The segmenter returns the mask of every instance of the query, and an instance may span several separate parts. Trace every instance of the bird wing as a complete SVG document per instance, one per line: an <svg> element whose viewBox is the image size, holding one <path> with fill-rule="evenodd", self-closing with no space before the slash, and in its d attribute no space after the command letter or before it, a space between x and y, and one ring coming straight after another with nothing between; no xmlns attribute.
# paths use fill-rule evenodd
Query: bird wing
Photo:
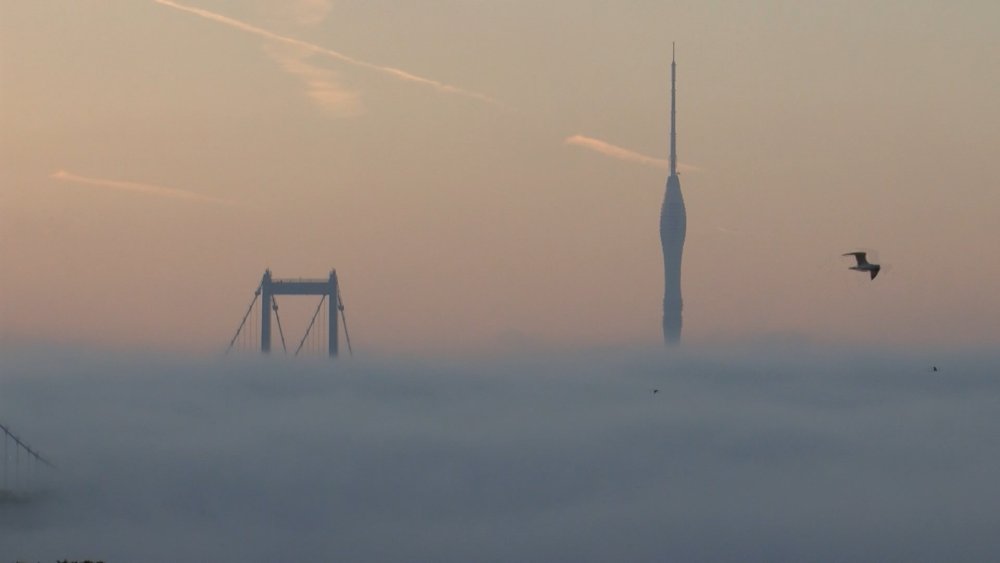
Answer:
<svg viewBox="0 0 1000 563"><path fill-rule="evenodd" d="M852 252L843 254L845 256L851 255L855 257L857 262L857 266L863 266L867 264L866 256L867 252Z"/></svg>
<svg viewBox="0 0 1000 563"><path fill-rule="evenodd" d="M876 266L875 268L870 271L871 278L873 281L878 274L880 270L880 266Z"/></svg>

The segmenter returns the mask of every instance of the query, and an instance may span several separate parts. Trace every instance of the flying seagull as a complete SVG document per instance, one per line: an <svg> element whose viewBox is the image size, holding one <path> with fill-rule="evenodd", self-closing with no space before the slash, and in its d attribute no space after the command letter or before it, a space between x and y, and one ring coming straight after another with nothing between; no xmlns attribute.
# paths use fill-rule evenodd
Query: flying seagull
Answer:
<svg viewBox="0 0 1000 563"><path fill-rule="evenodd" d="M853 270L869 272L872 280L878 275L881 267L879 264L875 264L869 263L866 259L866 252L852 252L843 254L843 256L853 256L856 258L857 264L849 269Z"/></svg>

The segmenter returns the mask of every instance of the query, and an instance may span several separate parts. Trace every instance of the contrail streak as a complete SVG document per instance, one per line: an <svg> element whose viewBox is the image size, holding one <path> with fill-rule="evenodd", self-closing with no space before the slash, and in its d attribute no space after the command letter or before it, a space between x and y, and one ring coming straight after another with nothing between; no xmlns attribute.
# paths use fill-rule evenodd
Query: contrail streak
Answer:
<svg viewBox="0 0 1000 563"><path fill-rule="evenodd" d="M664 169L670 168L667 160L655 158L625 149L594 138L588 137L581 135L574 135L565 139L566 144L578 146L621 160L633 162Z"/></svg>
<svg viewBox="0 0 1000 563"><path fill-rule="evenodd" d="M51 174L50 178L67 182L71 182L112 189L135 192L164 197L207 203L227 205L233 205L233 201L204 195L189 191L147 184L82 176L65 171L60 170Z"/></svg>
<svg viewBox="0 0 1000 563"><path fill-rule="evenodd" d="M498 101L487 95L463 89L431 79L412 74L396 68L378 65L357 59L318 45L290 37L284 36L220 14L206 10L177 3L170 0L152 0L159 4L196 15L203 18L271 40L297 46L310 52L326 56L336 60L389 75L395 78L431 87L441 92L464 96L495 105L501 105Z"/></svg>
<svg viewBox="0 0 1000 563"><path fill-rule="evenodd" d="M620 160L637 163L665 170L669 168L669 160L656 158L632 151L606 142L598 139L578 134L568 137L563 141L567 144L582 147ZM697 167L682 164L678 167L684 171L696 171Z"/></svg>

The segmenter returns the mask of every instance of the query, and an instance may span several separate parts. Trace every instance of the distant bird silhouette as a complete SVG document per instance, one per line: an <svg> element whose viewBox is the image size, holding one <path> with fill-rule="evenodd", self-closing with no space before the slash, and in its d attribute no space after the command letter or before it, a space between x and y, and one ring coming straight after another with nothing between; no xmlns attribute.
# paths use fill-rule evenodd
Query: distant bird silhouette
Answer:
<svg viewBox="0 0 1000 563"><path fill-rule="evenodd" d="M652 392L654 395L658 393L659 391L659 389L653 389Z"/></svg>
<svg viewBox="0 0 1000 563"><path fill-rule="evenodd" d="M880 270L881 266L877 264L869 263L866 258L866 252L852 252L843 254L843 256L855 256L858 265L849 268L853 270L869 272L872 280L877 276Z"/></svg>
<svg viewBox="0 0 1000 563"><path fill-rule="evenodd" d="M933 366L932 369L932 371L936 372L939 371L937 366Z"/></svg>

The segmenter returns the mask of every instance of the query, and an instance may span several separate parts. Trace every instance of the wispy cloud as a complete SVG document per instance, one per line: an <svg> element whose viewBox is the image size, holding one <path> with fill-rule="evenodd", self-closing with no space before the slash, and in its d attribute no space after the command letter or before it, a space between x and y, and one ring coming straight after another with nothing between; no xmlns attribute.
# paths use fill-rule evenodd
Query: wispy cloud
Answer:
<svg viewBox="0 0 1000 563"><path fill-rule="evenodd" d="M669 169L669 160L656 158L623 148L592 137L577 134L566 138L564 142L569 145L579 146L619 160L627 161L663 169ZM695 171L699 168L689 165L678 163L678 170L685 172Z"/></svg>
<svg viewBox="0 0 1000 563"><path fill-rule="evenodd" d="M294 22L299 25L308 26L316 25L324 21L332 9L332 2L329 0L278 0L278 4L285 6Z"/></svg>
<svg viewBox="0 0 1000 563"><path fill-rule="evenodd" d="M299 47L308 51L359 67L379 72L393 77L397 79L430 87L440 92L467 97L491 104L500 105L498 101L488 95L464 89L435 80L416 75L393 67L379 65L357 59L318 45L276 33L217 13L167 0L153 0L154 2L181 11L274 41Z"/></svg>
<svg viewBox="0 0 1000 563"><path fill-rule="evenodd" d="M206 203L230 205L234 203L229 200L208 196L189 191L149 184L117 180L88 177L75 174L62 170L51 173L50 178L62 181L88 185L103 188L142 193L149 195Z"/></svg>
<svg viewBox="0 0 1000 563"><path fill-rule="evenodd" d="M355 117L365 112L360 92L346 88L339 83L337 72L308 63L306 59L310 53L299 48L283 46L265 46L265 52L285 71L301 80L306 85L306 93L310 100L320 108L327 116L336 118Z"/></svg>

